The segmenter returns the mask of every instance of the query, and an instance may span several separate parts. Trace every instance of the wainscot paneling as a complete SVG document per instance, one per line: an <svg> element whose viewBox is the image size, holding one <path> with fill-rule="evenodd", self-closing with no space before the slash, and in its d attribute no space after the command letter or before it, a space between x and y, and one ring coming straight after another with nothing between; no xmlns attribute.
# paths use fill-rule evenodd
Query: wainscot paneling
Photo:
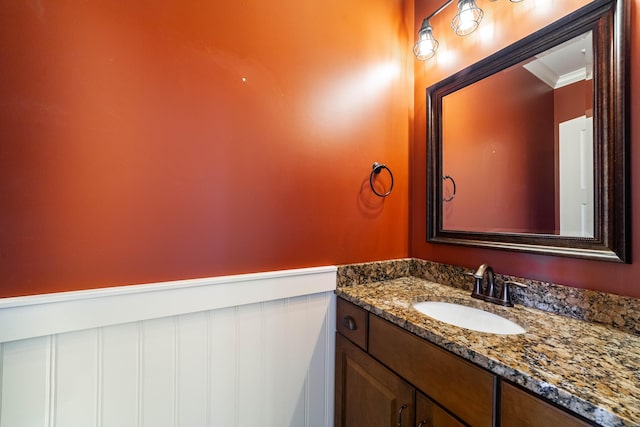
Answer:
<svg viewBox="0 0 640 427"><path fill-rule="evenodd" d="M293 426L332 426L335 313L335 267L305 269L102 290L0 300L0 427L104 427Z"/></svg>

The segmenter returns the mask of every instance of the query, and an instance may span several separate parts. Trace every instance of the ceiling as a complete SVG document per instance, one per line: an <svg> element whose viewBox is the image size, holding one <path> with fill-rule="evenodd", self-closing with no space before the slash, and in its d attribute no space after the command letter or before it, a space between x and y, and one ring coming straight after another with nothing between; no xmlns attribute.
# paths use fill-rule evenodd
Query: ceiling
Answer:
<svg viewBox="0 0 640 427"><path fill-rule="evenodd" d="M578 81L592 78L593 60L592 33L588 32L537 55L529 62L522 66L552 88L556 89Z"/></svg>

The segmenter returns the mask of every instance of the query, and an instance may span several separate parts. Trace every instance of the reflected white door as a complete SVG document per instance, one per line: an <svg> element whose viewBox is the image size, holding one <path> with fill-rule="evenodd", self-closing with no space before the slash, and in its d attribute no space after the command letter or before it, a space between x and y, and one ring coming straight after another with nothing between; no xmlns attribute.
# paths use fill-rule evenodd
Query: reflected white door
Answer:
<svg viewBox="0 0 640 427"><path fill-rule="evenodd" d="M593 125L591 117L583 116L561 123L559 127L559 159L560 171L559 175L560 193L560 232L561 236L584 237L594 237L594 194L593 171L594 167L593 160Z"/></svg>

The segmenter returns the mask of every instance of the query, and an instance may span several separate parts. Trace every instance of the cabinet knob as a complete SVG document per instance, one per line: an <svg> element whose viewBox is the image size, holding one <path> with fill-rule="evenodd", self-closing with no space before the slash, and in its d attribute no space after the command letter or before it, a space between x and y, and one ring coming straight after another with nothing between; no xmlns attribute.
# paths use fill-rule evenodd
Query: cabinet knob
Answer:
<svg viewBox="0 0 640 427"><path fill-rule="evenodd" d="M398 412L398 416L397 427L402 427L402 416L405 409L407 409L408 405L407 404L403 404L400 408Z"/></svg>
<svg viewBox="0 0 640 427"><path fill-rule="evenodd" d="M350 316L345 316L343 319L343 326L344 326L349 330L353 331L357 330L357 326L356 322L354 318Z"/></svg>

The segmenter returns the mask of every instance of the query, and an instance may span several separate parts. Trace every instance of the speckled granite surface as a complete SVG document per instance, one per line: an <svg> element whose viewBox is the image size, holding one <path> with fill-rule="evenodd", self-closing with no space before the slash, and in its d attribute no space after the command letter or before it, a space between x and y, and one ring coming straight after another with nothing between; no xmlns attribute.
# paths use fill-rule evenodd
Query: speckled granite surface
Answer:
<svg viewBox="0 0 640 427"><path fill-rule="evenodd" d="M400 326L413 333L526 388L564 407L604 426L617 427L640 426L640 337L609 326L587 322L519 305L510 309L470 298L469 291L410 276L389 279L372 283L357 283L339 279L336 294ZM411 307L413 303L427 300L448 301L476 307L501 315L520 324L528 331L524 334L503 336L476 332L442 323L422 314ZM377 265L374 269L385 269Z"/></svg>
<svg viewBox="0 0 640 427"><path fill-rule="evenodd" d="M518 304L577 319L610 325L624 331L640 335L640 300L636 298L626 297L512 276L502 275L496 272L496 278L499 284L506 280L511 280L527 284L526 288L513 288L513 301ZM410 276L424 279L471 291L473 280L464 274L472 271L471 269L416 259L395 260L338 266L338 287L345 287L357 284Z"/></svg>

